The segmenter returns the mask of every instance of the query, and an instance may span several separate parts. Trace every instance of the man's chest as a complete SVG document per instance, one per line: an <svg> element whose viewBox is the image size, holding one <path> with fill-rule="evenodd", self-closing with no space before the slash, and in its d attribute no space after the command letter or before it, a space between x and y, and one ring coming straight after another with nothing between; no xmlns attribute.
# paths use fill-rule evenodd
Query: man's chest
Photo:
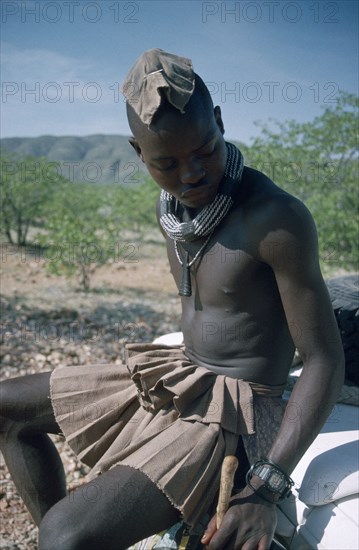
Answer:
<svg viewBox="0 0 359 550"><path fill-rule="evenodd" d="M247 241L227 243L215 238L210 240L201 251L205 241L194 243L177 243L176 247L173 241L168 243L168 254L171 271L178 288L180 287L186 266L190 264L190 272L192 292L201 296L202 305L218 307L220 306L231 311L244 308L249 303L253 306L258 297L266 295L273 290L273 277L270 268L255 258L255 252L251 253L251 244Z"/></svg>

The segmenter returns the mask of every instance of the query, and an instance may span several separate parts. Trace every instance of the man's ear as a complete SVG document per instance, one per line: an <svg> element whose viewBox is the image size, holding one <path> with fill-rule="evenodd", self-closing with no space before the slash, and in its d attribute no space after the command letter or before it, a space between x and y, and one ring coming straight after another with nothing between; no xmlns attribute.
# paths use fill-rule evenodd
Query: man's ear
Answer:
<svg viewBox="0 0 359 550"><path fill-rule="evenodd" d="M224 135L225 131L221 113L221 110L219 106L216 106L214 109L214 114L217 125L219 128L222 134L223 135Z"/></svg>
<svg viewBox="0 0 359 550"><path fill-rule="evenodd" d="M140 146L137 141L134 137L130 137L128 141L129 141L130 145L135 149L137 155L138 155L142 162L144 162L144 159L141 150Z"/></svg>

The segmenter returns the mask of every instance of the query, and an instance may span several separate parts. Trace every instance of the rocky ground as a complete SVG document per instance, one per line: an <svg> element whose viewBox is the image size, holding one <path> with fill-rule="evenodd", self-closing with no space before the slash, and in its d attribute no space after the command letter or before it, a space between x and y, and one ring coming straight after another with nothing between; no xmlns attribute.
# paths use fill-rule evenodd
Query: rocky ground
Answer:
<svg viewBox="0 0 359 550"><path fill-rule="evenodd" d="M3 246L1 275L2 287L1 315L2 319L1 370L0 379L47 371L59 365L122 362L125 343L133 341L151 341L160 334L179 330L179 302L174 284L170 275L163 245L156 238L150 242L134 243L135 254L128 255L96 270L91 276L91 290L87 293L80 290L76 280L49 274L46 270L46 259L32 254L29 250ZM0 502L1 530L0 549L33 550L37 548L37 530L15 489L3 460L0 462ZM70 490L84 481L87 470L74 456L70 448L60 437L51 436L62 457L67 474L67 480Z"/></svg>

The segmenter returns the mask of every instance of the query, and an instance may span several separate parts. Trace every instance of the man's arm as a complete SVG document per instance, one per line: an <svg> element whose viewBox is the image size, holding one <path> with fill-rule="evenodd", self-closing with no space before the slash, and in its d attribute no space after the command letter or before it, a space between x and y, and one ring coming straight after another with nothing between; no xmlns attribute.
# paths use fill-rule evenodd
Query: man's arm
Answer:
<svg viewBox="0 0 359 550"><path fill-rule="evenodd" d="M343 383L344 373L344 355L337 325L328 292L320 271L316 230L312 217L304 205L294 198L282 205L277 206L279 219L283 219L277 230L270 231L261 243L261 255L273 269L290 331L295 345L303 361L303 369L291 395L288 405L290 413L285 415L279 432L268 457L285 471L290 474L319 432L337 399Z"/></svg>
<svg viewBox="0 0 359 550"><path fill-rule="evenodd" d="M284 416L278 435L267 457L280 466L289 475L319 432L338 397L344 378L344 357L339 333L327 289L320 272L316 229L311 215L301 202L284 194L280 199L266 205L265 214L258 225L259 259L271 267L275 276L291 335L303 361L303 369L289 400L287 409L289 413ZM247 487L233 499L238 504L231 507L225 517L220 530L215 534L214 522L210 522L207 538L203 541L212 550L224 548L229 541L234 549L254 549L265 550L269 547L275 527L275 506L265 501Z"/></svg>

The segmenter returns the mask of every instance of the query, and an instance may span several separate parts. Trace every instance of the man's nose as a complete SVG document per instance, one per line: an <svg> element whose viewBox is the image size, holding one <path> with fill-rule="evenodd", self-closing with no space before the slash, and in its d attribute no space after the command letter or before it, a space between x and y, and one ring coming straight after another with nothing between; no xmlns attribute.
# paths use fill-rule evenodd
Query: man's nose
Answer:
<svg viewBox="0 0 359 550"><path fill-rule="evenodd" d="M190 160L181 167L180 178L183 184L191 185L195 185L201 182L205 175L205 171L203 167L199 161L194 160Z"/></svg>

